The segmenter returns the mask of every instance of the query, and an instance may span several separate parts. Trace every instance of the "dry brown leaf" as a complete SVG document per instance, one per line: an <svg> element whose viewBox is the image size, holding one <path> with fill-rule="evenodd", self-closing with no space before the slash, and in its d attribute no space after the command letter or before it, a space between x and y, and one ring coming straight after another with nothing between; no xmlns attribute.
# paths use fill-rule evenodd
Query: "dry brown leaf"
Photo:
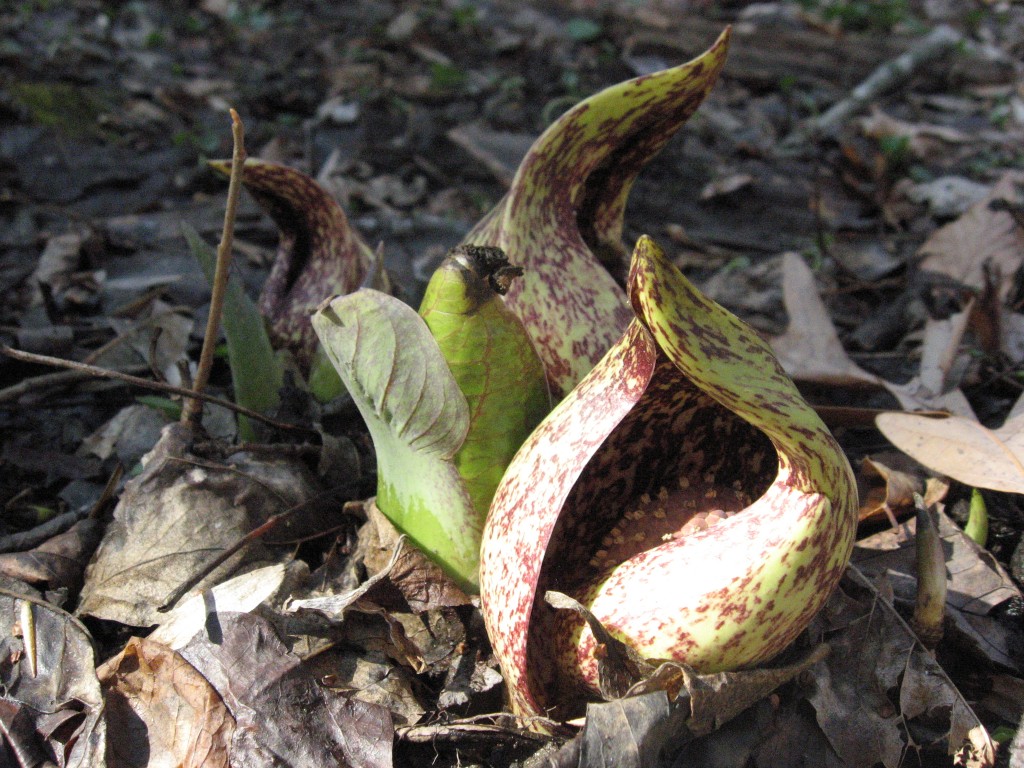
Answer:
<svg viewBox="0 0 1024 768"><path fill-rule="evenodd" d="M869 457L864 457L858 477L858 488L860 500L859 518L861 522L870 519L889 519L894 521L898 518L904 517L914 510L913 494L922 492L924 485L922 480L910 474L891 467L887 464Z"/></svg>
<svg viewBox="0 0 1024 768"><path fill-rule="evenodd" d="M941 510L938 514L939 532L947 558L947 620L946 631L960 649L970 650L974 655L1002 669L1019 670L1019 660L1014 650L1021 640L996 619L989 616L993 609L1011 599L1020 597L1020 593L1010 577L989 552L975 543ZM895 596L910 605L916 598L916 571L915 520L911 518L895 529L886 530L859 541L854 550L853 561L865 576L876 581L884 577Z"/></svg>
<svg viewBox="0 0 1024 768"><path fill-rule="evenodd" d="M928 468L970 486L1007 492L1024 493L1024 414L1009 419L997 430L990 430L976 421L958 416L934 417L908 413L892 412L876 416L876 423L880 431L898 448Z"/></svg>
<svg viewBox="0 0 1024 768"><path fill-rule="evenodd" d="M964 215L933 233L919 249L918 254L924 257L920 265L922 269L940 272L964 284L981 290L985 284L983 266L987 261L997 268L1001 279L999 294L1004 300L1013 285L1015 272L1019 269L1024 258L1024 232L1009 211L992 208L993 201L1004 201L1013 205L1019 200L1018 185L1024 184L1024 172L1012 171L1005 174L986 197L971 207Z"/></svg>
<svg viewBox="0 0 1024 768"><path fill-rule="evenodd" d="M5 691L0 700L0 716L3 745L0 749L0 765L53 765L51 755L60 755L66 768L104 768L107 764L103 759L107 733L102 714L104 705L100 684L96 677L93 641L86 627L69 614L50 604L29 596L0 589L0 656L4 660L0 668L0 686ZM34 656L26 646L29 620L35 628Z"/></svg>
<svg viewBox="0 0 1024 768"><path fill-rule="evenodd" d="M783 283L784 301L790 321L785 333L770 340L776 355L786 371L794 379L838 386L868 386L885 388L905 409L922 410L940 410L974 416L969 404L959 390L935 391L923 384L919 377L903 385L889 382L861 368L845 352L828 312L818 293L813 274L801 257L794 253L786 253L783 260ZM925 337L936 351L928 351L929 359L941 360L947 357L948 341L952 335L943 327L938 327Z"/></svg>
<svg viewBox="0 0 1024 768"><path fill-rule="evenodd" d="M158 609L176 589L206 567L210 561L272 515L298 508L298 513L287 518L270 536L282 541L308 534L312 526L329 519L319 482L300 461L286 457L265 458L242 453L229 457L230 464L205 461L188 453L189 432L177 423L165 428L161 440L145 460L145 470L126 485L111 522L87 571L78 613L116 621L133 626L149 626L167 619ZM272 547L258 540L234 555L192 590L197 593L230 577L241 565L276 559Z"/></svg>
<svg viewBox="0 0 1024 768"><path fill-rule="evenodd" d="M357 765L366 768L392 768L393 724L390 712L382 706L348 696L323 684L321 677L286 646L268 620L258 615L225 613L190 641L180 654L201 673L220 694L238 724L231 746L232 765L258 768L283 765L294 766Z"/></svg>
<svg viewBox="0 0 1024 768"><path fill-rule="evenodd" d="M980 721L934 658L924 651L898 613L856 568L851 567L843 584L811 627L829 637L833 653L809 671L815 682L809 698L816 711L819 724L845 765L852 768L882 764L889 768L898 768L907 754L930 739L932 748L945 748L950 754L972 752L980 767L994 764L994 748Z"/></svg>
<svg viewBox="0 0 1024 768"><path fill-rule="evenodd" d="M388 578L402 594L413 612L420 613L443 607L452 607L470 604L470 598L432 561L425 557L421 551L400 534L371 500L365 506L368 522L359 532L361 553L367 570L371 575L386 569Z"/></svg>
<svg viewBox="0 0 1024 768"><path fill-rule="evenodd" d="M784 302L789 318L789 324L784 334L771 340L774 351L787 373L795 379L844 386L883 386L881 379L861 368L848 357L839 339L827 310L819 296L813 273L798 254L790 252L783 256L783 284Z"/></svg>
<svg viewBox="0 0 1024 768"><path fill-rule="evenodd" d="M86 519L78 522L67 531L52 537L37 547L26 552L0 554L0 575L21 580L27 584L55 589L63 587L76 588L81 583L82 575L102 535L102 526L98 521Z"/></svg>
<svg viewBox="0 0 1024 768"><path fill-rule="evenodd" d="M98 671L105 695L105 718L108 730L107 757L111 765L126 766L144 765L216 768L229 765L228 754L235 723L218 694L195 668L168 647L147 639L132 638L122 652L105 663Z"/></svg>

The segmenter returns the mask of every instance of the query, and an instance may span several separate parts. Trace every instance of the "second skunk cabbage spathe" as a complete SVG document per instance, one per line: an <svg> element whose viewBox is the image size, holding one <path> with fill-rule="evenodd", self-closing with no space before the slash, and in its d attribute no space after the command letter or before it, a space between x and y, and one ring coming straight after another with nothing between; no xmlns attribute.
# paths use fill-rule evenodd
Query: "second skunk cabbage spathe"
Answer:
<svg viewBox="0 0 1024 768"><path fill-rule="evenodd" d="M376 503L381 512L467 591L477 591L480 538L490 500L512 455L551 407L543 368L523 327L501 301L500 294L519 273L498 249L464 245L451 251L429 283L419 314L394 297L367 288L326 301L311 320L326 352L364 418L376 449L378 482Z"/></svg>
<svg viewBox="0 0 1024 768"><path fill-rule="evenodd" d="M245 162L242 180L246 189L274 221L280 231L277 255L259 297L258 308L267 321L273 347L290 349L304 370L310 366L316 350L317 339L310 323L310 315L323 300L331 295L349 293L359 287L374 260L373 252L350 224L340 205L312 178L293 168L272 162L249 158ZM226 160L210 161L210 166L224 175L230 175L231 162Z"/></svg>
<svg viewBox="0 0 1024 768"><path fill-rule="evenodd" d="M466 243L498 246L526 270L523 278L512 285L505 300L527 328L545 367L556 400L574 387L611 346L630 322L631 314L624 294L598 258L624 262L629 253L622 243L623 216L629 192L638 173L692 115L714 85L726 57L729 34L728 28L708 51L686 64L614 85L582 101L555 121L535 142L522 161L506 196L466 237Z"/></svg>
<svg viewBox="0 0 1024 768"><path fill-rule="evenodd" d="M804 629L838 582L852 552L858 508L854 475L840 447L776 361L767 343L739 319L699 293L647 237L635 248L627 287L634 319L602 360L535 430L512 461L494 497L482 543L480 587L484 619L518 714L574 717L597 688L599 650L590 629L575 612L554 610L542 600L547 591L564 592L586 606L610 633L648 659L672 659L710 673L759 663L779 653Z"/></svg>

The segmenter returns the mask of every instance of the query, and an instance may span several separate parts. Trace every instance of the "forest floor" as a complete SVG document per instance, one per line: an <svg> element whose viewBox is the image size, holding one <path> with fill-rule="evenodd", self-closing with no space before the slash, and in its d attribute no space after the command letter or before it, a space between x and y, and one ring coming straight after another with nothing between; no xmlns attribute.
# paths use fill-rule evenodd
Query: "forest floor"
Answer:
<svg viewBox="0 0 1024 768"><path fill-rule="evenodd" d="M380 243L395 293L415 306L435 265L503 195L529 145L560 113L606 86L684 62L705 50L730 23L733 31L728 64L706 103L640 175L630 195L623 241L651 234L699 288L770 338L787 370L836 434L862 481L862 538L890 535L889 512L905 526L915 507L907 488L947 475L942 502L948 518L964 524L972 487L981 487L990 518L985 550L965 552L960 533L941 527L955 562L987 570L983 584L960 582L954 643L936 655L951 679L943 712L913 710L909 672L895 673L884 691L896 708L831 729L805 674L780 695L760 696L718 736L674 745L671 759L717 759L719 765L941 764L978 721L995 737L1003 765L1024 702L1024 505L1014 487L1024 490L1023 425L997 433L1024 409L1024 6L1016 2L805 0L798 2L481 2L306 2L14 0L0 8L0 342L13 349L175 380L180 360L197 358L209 305L209 289L181 232L185 222L213 245L221 235L226 183L205 161L231 156L230 107L243 116L249 155L288 164L322 180L369 244ZM148 696L153 707L173 684L154 670L147 694L126 695L125 642L155 624L155 607L120 609L113 590L80 604L83 580L122 484L104 491L117 465L132 471L153 446L176 403L117 381L98 380L0 356L0 583L6 635L24 637L15 607L27 597L60 608L38 628L82 634L74 667L57 674L48 730L37 717L44 707L3 656L6 764L27 765L64 747L78 759L105 753L109 765L145 764L140 752L173 753L188 738L116 718ZM242 764L315 764L322 753L355 765L513 765L545 755L552 765L601 765L585 738L545 740L505 720L478 718L503 708L500 682L473 606L429 606L429 641L410 628L396 651L394 621L365 612L328 643L298 622L284 642L281 621L246 624L238 631L278 650L252 667L295 679L297 666L344 692L375 688L375 696L346 698L307 718L281 704L280 733L265 740L239 733L277 706L269 691L226 694L207 648L184 655L232 712L216 728L204 721L208 754ZM317 414L334 450L331 535L243 557L244 565L277 567L274 595L297 596L296 583L356 587L373 567L349 557L363 545L361 510L336 511L374 494L373 446L351 406ZM977 448L968 426L950 438L977 472L936 470L927 447L909 460L873 424L878 411L901 408L946 411L983 426L1003 459ZM236 224L235 272L255 296L276 254L278 230L250 197L244 197ZM321 717L363 734L349 743L298 747ZM909 70L861 99L857 88L909 51ZM136 668L188 663L158 653L156 644L135 646ZM896 603L903 594L897 564L874 565L860 552L864 573L894 578ZM234 440L231 413L215 411L206 426L218 439ZM217 362L211 390L230 398L228 365ZM137 738L115 760L112 733L122 727ZM833 721L866 705L834 700ZM15 715L23 704L33 711L31 739ZM870 729L875 746L858 752L857 729ZM1011 481L995 479L1009 456ZM168 567L183 579L196 564ZM900 550L898 537L878 548Z"/></svg>

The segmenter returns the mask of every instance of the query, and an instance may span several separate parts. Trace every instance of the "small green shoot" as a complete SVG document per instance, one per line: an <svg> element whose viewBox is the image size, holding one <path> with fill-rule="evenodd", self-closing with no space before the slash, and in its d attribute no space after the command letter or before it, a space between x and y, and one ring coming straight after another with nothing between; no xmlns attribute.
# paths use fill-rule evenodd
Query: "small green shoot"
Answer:
<svg viewBox="0 0 1024 768"><path fill-rule="evenodd" d="M979 489L975 488L972 492L968 519L963 532L977 544L982 547L986 546L989 524L986 504Z"/></svg>

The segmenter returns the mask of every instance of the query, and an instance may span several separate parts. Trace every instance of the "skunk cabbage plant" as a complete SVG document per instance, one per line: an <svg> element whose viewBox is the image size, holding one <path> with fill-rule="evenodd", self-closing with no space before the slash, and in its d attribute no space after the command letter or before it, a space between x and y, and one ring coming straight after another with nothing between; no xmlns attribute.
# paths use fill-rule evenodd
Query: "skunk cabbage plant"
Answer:
<svg viewBox="0 0 1024 768"><path fill-rule="evenodd" d="M378 488L376 503L385 516L468 591L477 590L480 537L491 498L513 454L551 407L543 367L523 326L503 304L500 295L521 271L510 265L500 249L461 245L450 253L428 284L420 315L396 298L367 288L325 302L312 319L327 354L363 416L372 437L377 458Z"/></svg>
<svg viewBox="0 0 1024 768"><path fill-rule="evenodd" d="M610 350L534 431L512 461L494 497L482 542L480 585L483 614L517 712L524 715L578 716L579 703L597 690L597 658L601 653L589 628L576 612L555 610L541 599L549 590L568 594L587 607L610 633L648 659L674 659L704 671L729 670L761 662L780 652L803 630L839 580L852 551L858 508L854 475L841 449L776 361L767 343L743 322L699 293L647 237L635 246L627 290L634 318Z"/></svg>
<svg viewBox="0 0 1024 768"><path fill-rule="evenodd" d="M289 348L304 369L310 366L317 348L317 339L310 323L310 315L325 298L355 290L364 279L374 258L373 252L350 225L340 205L313 179L298 170L276 163L250 158L245 161L242 180L247 190L274 221L280 232L277 255L259 298L258 308L268 322L271 340L275 348ZM230 174L231 160L210 161L211 167L226 176Z"/></svg>
<svg viewBox="0 0 1024 768"><path fill-rule="evenodd" d="M545 366L553 395L559 399L591 369L631 321L626 297L601 262L624 267L629 255L622 243L623 219L627 196L638 173L692 115L712 87L725 61L729 34L727 29L707 52L688 63L612 86L582 101L549 126L526 154L505 197L467 236L466 243L499 247L526 270L523 278L513 284L504 300L525 325Z"/></svg>

